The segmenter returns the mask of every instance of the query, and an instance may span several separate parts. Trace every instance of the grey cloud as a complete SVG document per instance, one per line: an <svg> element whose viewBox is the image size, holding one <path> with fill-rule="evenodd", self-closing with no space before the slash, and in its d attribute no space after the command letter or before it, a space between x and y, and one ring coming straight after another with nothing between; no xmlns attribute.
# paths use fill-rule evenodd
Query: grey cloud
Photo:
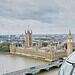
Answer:
<svg viewBox="0 0 75 75"><path fill-rule="evenodd" d="M4 1L0 1L0 12L1 10L0 14L1 16L12 17L19 19L34 19L44 22L50 22L50 23L56 20L53 18L58 18L59 14L60 11L55 3L54 4L52 0L40 0L42 1L38 0L34 1L36 0L27 0L29 1L25 0L12 0L14 1L10 0L5 1L7 0L2 0ZM47 16L43 16L47 14L47 13L49 13L49 15Z"/></svg>
<svg viewBox="0 0 75 75"><path fill-rule="evenodd" d="M53 30L54 34L55 32L64 32L64 30L68 27L73 29L73 33L74 32L75 26L75 1L73 0L0 0L0 16L2 16L4 18L8 18L10 19L5 19L0 21L0 27L2 28L1 25L5 26L4 27L4 29L2 30L1 28L0 30L3 31L5 29L5 30L8 29L9 31L13 31L12 28L14 25L14 29L15 33L17 31L19 31L17 32L22 31L23 33L24 27L25 26L29 24L31 24L34 32L38 31L39 32L48 32L46 31L50 32L50 30ZM18 24L20 27L21 28L17 28ZM7 25L9 25L9 28L7 28ZM43 30L40 29L43 28ZM36 28L37 26L37 30ZM59 30L61 29L61 31ZM14 19L11 19L12 18ZM57 28L54 28L55 27ZM62 27L62 30L61 28Z"/></svg>

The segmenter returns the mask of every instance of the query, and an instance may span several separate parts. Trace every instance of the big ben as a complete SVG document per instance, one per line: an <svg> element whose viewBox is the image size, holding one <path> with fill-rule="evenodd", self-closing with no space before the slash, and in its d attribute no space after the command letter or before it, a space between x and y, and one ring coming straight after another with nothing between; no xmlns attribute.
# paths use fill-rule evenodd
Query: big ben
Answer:
<svg viewBox="0 0 75 75"><path fill-rule="evenodd" d="M73 51L73 41L71 31L69 29L69 33L67 39L67 55L70 55Z"/></svg>

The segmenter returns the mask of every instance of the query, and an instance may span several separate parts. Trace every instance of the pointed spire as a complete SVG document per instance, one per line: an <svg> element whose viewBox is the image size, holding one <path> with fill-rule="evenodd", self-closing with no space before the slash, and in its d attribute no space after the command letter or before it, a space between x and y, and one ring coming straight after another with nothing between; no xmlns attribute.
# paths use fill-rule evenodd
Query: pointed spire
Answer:
<svg viewBox="0 0 75 75"><path fill-rule="evenodd" d="M72 39L72 35L70 30L69 28L68 38L71 39Z"/></svg>
<svg viewBox="0 0 75 75"><path fill-rule="evenodd" d="M69 28L69 35L71 35L71 32Z"/></svg>
<svg viewBox="0 0 75 75"><path fill-rule="evenodd" d="M29 26L28 24L27 29L29 32L30 25Z"/></svg>

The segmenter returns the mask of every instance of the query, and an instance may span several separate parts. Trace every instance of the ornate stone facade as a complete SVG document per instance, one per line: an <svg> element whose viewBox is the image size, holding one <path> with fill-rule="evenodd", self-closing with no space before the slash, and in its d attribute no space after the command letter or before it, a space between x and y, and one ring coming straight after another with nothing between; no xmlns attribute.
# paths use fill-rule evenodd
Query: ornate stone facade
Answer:
<svg viewBox="0 0 75 75"><path fill-rule="evenodd" d="M25 30L25 47L31 47L32 45L32 30L29 30L29 26L27 30Z"/></svg>
<svg viewBox="0 0 75 75"><path fill-rule="evenodd" d="M67 56L71 54L73 51L73 41L71 31L69 29L69 33L67 39Z"/></svg>
<svg viewBox="0 0 75 75"><path fill-rule="evenodd" d="M46 47L41 47L39 46L40 44L37 46L33 46L32 43L32 30L27 29L25 32L25 47L23 44L23 47L16 47L15 43L14 45L13 43L10 47L10 53L13 54L18 54L28 56L33 58L40 59L47 61L52 61L57 60L61 58L65 57L71 53L72 53L72 44L73 40L72 42L72 36L70 30L69 32L67 40L67 50L65 51L62 47L61 50L53 50L54 48L52 50L52 46L49 46L49 45Z"/></svg>

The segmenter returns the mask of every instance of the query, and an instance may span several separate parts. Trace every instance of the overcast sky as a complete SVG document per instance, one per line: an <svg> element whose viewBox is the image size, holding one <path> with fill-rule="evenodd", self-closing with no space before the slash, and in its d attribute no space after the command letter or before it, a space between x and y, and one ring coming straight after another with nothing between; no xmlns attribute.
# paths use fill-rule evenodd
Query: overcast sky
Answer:
<svg viewBox="0 0 75 75"><path fill-rule="evenodd" d="M24 31L27 27L27 25L31 25L30 26L33 31L33 33L46 33L50 34L63 33L67 33L69 28L72 32L73 33L75 33L75 0L0 0L0 34L9 34L24 33Z"/></svg>

